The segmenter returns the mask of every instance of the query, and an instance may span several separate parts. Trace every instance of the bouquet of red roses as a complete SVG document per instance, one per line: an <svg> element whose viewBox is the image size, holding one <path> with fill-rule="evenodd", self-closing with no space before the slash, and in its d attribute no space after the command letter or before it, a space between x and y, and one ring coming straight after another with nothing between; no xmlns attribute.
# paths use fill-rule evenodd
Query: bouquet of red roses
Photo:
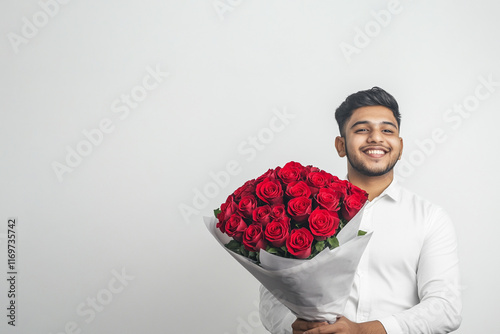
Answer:
<svg viewBox="0 0 500 334"><path fill-rule="evenodd" d="M349 295L356 268L371 236L371 232L362 238L356 238L364 233L359 230L362 213L362 208L368 197L367 192L316 167L303 165L292 161L283 166L272 169L255 179L250 180L231 194L218 210L214 211L216 218L206 219L207 227L221 244L225 246L229 253L255 277L279 300L298 316L306 320L323 320L334 322L337 316L341 314Z"/></svg>
<svg viewBox="0 0 500 334"><path fill-rule="evenodd" d="M221 208L214 211L218 221L216 227L233 239L225 246L237 253L258 261L259 250L264 249L269 253L288 258L312 258L327 247L333 249L339 245L336 235L355 214L362 208L368 197L366 192L348 182L312 166L304 166L296 162L289 162L282 168L269 169L266 173L257 178L248 181L229 196Z"/></svg>

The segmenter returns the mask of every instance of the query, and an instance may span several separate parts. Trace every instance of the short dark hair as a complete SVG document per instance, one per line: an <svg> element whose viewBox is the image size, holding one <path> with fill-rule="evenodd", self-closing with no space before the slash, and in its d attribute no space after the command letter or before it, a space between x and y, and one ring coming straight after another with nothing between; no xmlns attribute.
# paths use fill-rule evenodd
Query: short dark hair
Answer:
<svg viewBox="0 0 500 334"><path fill-rule="evenodd" d="M349 95L346 99L335 111L335 117L338 124L341 136L345 137L345 131L344 127L356 109L367 106L384 106L392 111L398 125L398 130L400 126L401 117L398 104L394 97L381 88L377 87L372 88L367 90L359 91L356 93Z"/></svg>

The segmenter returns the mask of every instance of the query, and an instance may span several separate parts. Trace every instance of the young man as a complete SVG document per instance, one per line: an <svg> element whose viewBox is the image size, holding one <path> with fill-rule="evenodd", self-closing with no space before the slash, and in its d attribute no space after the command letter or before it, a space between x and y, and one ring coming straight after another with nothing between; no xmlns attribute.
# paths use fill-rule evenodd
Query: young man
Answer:
<svg viewBox="0 0 500 334"><path fill-rule="evenodd" d="M265 289L261 286L261 306L260 311L262 323L272 334L285 333L302 334L331 333L345 334L448 333L458 328L461 321L461 303L456 239L453 226L447 214L440 208L401 187L394 179L394 167L402 155L403 141L399 135L400 117L398 104L392 96L379 87L350 95L335 112L341 136L335 138L335 146L340 157L347 157L348 181L367 191L369 195L360 229L374 232L359 265L343 317L333 324L306 321L298 319Z"/></svg>

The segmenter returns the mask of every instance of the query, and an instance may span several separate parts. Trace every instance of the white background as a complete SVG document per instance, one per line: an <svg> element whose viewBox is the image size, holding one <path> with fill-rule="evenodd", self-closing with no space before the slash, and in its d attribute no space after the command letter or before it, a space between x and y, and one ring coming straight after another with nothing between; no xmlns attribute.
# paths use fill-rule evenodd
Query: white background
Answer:
<svg viewBox="0 0 500 334"><path fill-rule="evenodd" d="M333 113L348 94L377 85L392 93L400 104L405 159L396 172L405 186L445 208L453 218L459 238L464 304L462 328L456 333L495 333L500 325L496 303L500 297L498 259L500 253L498 207L498 139L500 88L499 4L495 1L344 1L240 0L202 1L70 1L66 4L47 0L3 1L0 5L0 148L0 253L2 273L0 283L0 333L266 333L257 320L258 283L214 241L201 221L243 182L291 160L311 164L343 177L346 161L337 157L332 143L338 132ZM16 328L7 325L6 237L8 217L18 217L18 287ZM96 133L103 119L111 129L90 146L84 132ZM150 69L170 73L146 82L157 87L150 91L140 88ZM120 96L133 93L140 100L127 116ZM72 150L83 152L80 161L73 156L71 168L66 160ZM238 164L234 175L224 174L230 162ZM121 271L128 277L122 284L113 277ZM290 115L283 121L273 120L277 113ZM53 167L67 166L60 177ZM99 313L88 304L95 298ZM270 131L270 123L280 126L278 131ZM495 82L486 88L481 80ZM218 174L219 186L212 177Z"/></svg>

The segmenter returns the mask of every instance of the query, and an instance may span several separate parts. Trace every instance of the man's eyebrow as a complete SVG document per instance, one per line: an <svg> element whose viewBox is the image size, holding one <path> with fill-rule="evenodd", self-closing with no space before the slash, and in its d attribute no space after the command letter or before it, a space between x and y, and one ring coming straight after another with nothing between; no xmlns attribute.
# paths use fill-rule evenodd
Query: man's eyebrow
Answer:
<svg viewBox="0 0 500 334"><path fill-rule="evenodd" d="M351 126L351 129L358 125L365 124L373 124L373 122L368 121L364 120L366 121L359 121L355 123ZM387 121L382 121L381 124L384 124L392 126L397 129L397 127L393 122Z"/></svg>

